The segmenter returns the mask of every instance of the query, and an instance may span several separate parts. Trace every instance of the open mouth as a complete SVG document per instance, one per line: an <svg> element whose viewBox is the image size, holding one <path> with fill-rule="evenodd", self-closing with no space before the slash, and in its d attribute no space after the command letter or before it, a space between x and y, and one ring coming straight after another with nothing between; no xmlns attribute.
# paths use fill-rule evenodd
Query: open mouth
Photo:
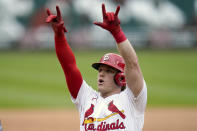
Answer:
<svg viewBox="0 0 197 131"><path fill-rule="evenodd" d="M104 80L100 78L98 81L98 84L101 85L104 83Z"/></svg>

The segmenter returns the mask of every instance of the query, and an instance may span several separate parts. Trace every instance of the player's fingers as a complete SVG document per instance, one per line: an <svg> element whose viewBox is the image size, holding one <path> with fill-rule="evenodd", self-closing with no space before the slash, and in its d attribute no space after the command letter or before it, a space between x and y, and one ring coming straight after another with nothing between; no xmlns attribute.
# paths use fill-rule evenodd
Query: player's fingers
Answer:
<svg viewBox="0 0 197 131"><path fill-rule="evenodd" d="M50 21L52 20L48 17L47 17L45 22L48 23L52 22Z"/></svg>
<svg viewBox="0 0 197 131"><path fill-rule="evenodd" d="M107 13L107 20L111 22L112 21L114 21L114 13L112 11L111 13Z"/></svg>
<svg viewBox="0 0 197 131"><path fill-rule="evenodd" d="M108 21L112 21L111 14L112 13L107 13L107 19Z"/></svg>
<svg viewBox="0 0 197 131"><path fill-rule="evenodd" d="M110 13L111 21L114 21L114 13L112 13L114 12Z"/></svg>
<svg viewBox="0 0 197 131"><path fill-rule="evenodd" d="M50 23L51 22L58 17L54 15L51 15L46 18L46 23Z"/></svg>
<svg viewBox="0 0 197 131"><path fill-rule="evenodd" d="M103 24L100 22L94 22L95 25L100 26Z"/></svg>
<svg viewBox="0 0 197 131"><path fill-rule="evenodd" d="M108 26L104 23L100 22L94 22L94 24L103 28L106 28Z"/></svg>
<svg viewBox="0 0 197 131"><path fill-rule="evenodd" d="M118 6L115 13L115 16L119 16L118 15L120 9L120 6Z"/></svg>
<svg viewBox="0 0 197 131"><path fill-rule="evenodd" d="M58 5L57 7L56 5L57 17L61 17L61 12Z"/></svg>
<svg viewBox="0 0 197 131"><path fill-rule="evenodd" d="M105 4L103 2L102 7L103 18L104 17L106 17L106 13Z"/></svg>
<svg viewBox="0 0 197 131"><path fill-rule="evenodd" d="M49 9L47 8L46 10L49 17L51 14L51 13Z"/></svg>
<svg viewBox="0 0 197 131"><path fill-rule="evenodd" d="M66 28L64 26L64 32L68 32Z"/></svg>

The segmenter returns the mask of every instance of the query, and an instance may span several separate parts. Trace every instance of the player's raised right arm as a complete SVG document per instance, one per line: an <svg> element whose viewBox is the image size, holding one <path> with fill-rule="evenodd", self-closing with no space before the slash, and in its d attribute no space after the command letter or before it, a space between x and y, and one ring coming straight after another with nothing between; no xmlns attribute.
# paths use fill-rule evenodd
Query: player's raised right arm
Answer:
<svg viewBox="0 0 197 131"><path fill-rule="evenodd" d="M82 76L76 64L75 56L74 55L68 43L64 34L64 32L68 32L67 31L64 25L64 24L59 7L57 6L56 5L57 15L52 15L49 9L47 9L48 18L47 16L46 21L47 23L51 23L55 34L55 48L57 56L63 69L65 75L68 88L73 98L76 98L80 88L83 80L82 77Z"/></svg>

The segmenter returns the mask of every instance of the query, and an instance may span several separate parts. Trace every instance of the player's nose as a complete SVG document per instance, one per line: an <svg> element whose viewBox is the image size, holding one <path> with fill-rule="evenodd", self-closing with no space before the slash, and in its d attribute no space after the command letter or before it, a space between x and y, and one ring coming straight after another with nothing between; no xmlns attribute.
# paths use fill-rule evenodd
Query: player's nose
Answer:
<svg viewBox="0 0 197 131"><path fill-rule="evenodd" d="M104 77L105 73L105 71L100 71L99 74L100 77Z"/></svg>

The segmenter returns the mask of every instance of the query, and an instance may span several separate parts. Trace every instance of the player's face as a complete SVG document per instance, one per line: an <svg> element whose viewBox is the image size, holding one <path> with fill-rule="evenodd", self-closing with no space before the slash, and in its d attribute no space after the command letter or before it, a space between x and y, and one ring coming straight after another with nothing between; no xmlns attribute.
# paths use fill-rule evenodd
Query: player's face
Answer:
<svg viewBox="0 0 197 131"><path fill-rule="evenodd" d="M111 95L120 90L117 86L114 81L114 77L117 72L117 70L106 65L101 65L98 70L98 75L97 80L98 86L98 90L101 94L102 95L107 97L107 96Z"/></svg>

